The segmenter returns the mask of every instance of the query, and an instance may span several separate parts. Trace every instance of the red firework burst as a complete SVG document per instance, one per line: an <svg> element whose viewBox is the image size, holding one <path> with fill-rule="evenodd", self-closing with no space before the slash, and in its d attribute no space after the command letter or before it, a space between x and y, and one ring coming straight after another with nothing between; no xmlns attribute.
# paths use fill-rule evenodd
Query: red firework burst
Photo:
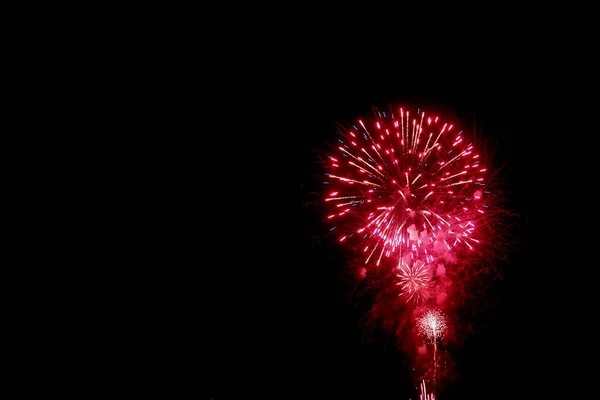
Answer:
<svg viewBox="0 0 600 400"><path fill-rule="evenodd" d="M378 266L384 256L397 260L410 253L428 264L451 249L472 249L480 242L475 230L486 213L485 166L481 164L480 157L470 139L454 124L420 110L414 111L402 107L389 113L376 111L374 120L358 120L356 124L340 130L339 147L329 156L327 177L330 190L324 201L335 210L326 217L336 224L333 228L340 233L340 242L358 236L364 243L365 263L375 262Z"/></svg>
<svg viewBox="0 0 600 400"><path fill-rule="evenodd" d="M412 301L416 303L419 303L428 299L432 296L433 292L432 285L432 276L433 274L430 265L425 264L423 261L417 260L409 264L408 265L403 259L398 266L396 275L399 281L396 285L400 286L401 293L398 295L404 297L406 301Z"/></svg>

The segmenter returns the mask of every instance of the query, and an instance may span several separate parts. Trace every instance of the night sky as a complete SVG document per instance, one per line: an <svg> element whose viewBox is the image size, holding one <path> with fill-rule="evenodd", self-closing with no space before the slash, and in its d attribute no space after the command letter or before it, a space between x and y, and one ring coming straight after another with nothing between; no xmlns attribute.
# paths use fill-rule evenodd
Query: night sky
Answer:
<svg viewBox="0 0 600 400"><path fill-rule="evenodd" d="M417 399L418 395L410 374L411 361L391 333L364 322L374 299L367 294L355 292L356 279L347 262L353 257L344 247L326 239L327 228L321 203L323 171L316 154L330 149L329 144L337 138L333 124L371 115L371 107L405 103L422 108L440 107L473 123L482 136L489 137L494 145L494 165L505 163L503 185L509 196L507 207L519 216L510 229L516 242L507 253L507 260L497 262L504 278L492 282L463 322L470 331L452 351L454 377L438 395L439 400L530 398L533 393L553 393L549 383L568 365L560 360L569 349L554 332L543 334L559 301L556 276L548 278L558 261L547 248L541 253L538 241L553 236L550 223L540 221L540 207L556 207L554 199L540 204L539 190L556 179L552 176L540 176L540 166L552 159L535 139L554 131L550 120L554 115L552 100L544 96L543 82L524 71L508 76L497 75L497 70L481 70L466 62L449 71L392 68L343 68L348 63L369 62L358 57L337 60L330 53L323 68L316 56L308 63L270 78L267 90L259 78L251 83L231 112L245 109L239 132L246 132L248 146L237 150L243 162L230 180L234 218L228 220L240 227L232 231L242 239L240 245L223 253L228 267L217 275L234 284L207 288L213 304L209 311L208 353L211 367L210 398L217 400L241 392L264 398ZM280 71L298 60L271 65L269 71ZM557 168L547 165L549 174L554 174Z"/></svg>

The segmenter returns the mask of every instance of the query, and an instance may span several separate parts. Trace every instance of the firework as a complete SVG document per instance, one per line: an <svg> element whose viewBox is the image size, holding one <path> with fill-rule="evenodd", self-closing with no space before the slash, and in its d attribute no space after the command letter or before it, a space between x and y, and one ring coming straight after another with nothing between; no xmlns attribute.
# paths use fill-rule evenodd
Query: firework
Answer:
<svg viewBox="0 0 600 400"><path fill-rule="evenodd" d="M417 325L420 333L429 339L433 344L433 381L435 385L438 366L437 361L437 340L442 337L446 329L446 319L444 314L440 311L436 309L432 309L425 312L417 321Z"/></svg>
<svg viewBox="0 0 600 400"><path fill-rule="evenodd" d="M436 309L432 309L425 312L417 321L417 325L420 333L424 336L431 340L432 343L435 343L438 339L442 337L446 329L446 319L444 314L440 311Z"/></svg>
<svg viewBox="0 0 600 400"><path fill-rule="evenodd" d="M340 129L339 145L328 160L327 184L330 189L324 201L334 209L327 217L334 225L332 229L340 233L339 240L343 242L357 236L364 243L365 263L373 262L378 266L384 256L398 260L407 254L431 264L435 257L455 248L473 249L479 242L476 229L486 212L485 166L481 164L479 155L468 137L454 124L420 110L398 109L389 113L376 111L374 120L359 120L349 127Z"/></svg>
<svg viewBox="0 0 600 400"><path fill-rule="evenodd" d="M435 400L436 398L434 394L430 393L428 395L425 383L425 381L423 380L420 385L420 389L419 400Z"/></svg>
<svg viewBox="0 0 600 400"><path fill-rule="evenodd" d="M373 117L357 119L352 123L339 126L337 141L325 160L326 191L323 196L326 219L331 231L344 245L360 251L358 275L373 288L383 292L376 300L373 315L380 316L400 304L393 292L412 305L401 305L400 310L422 310L434 304L448 311L469 295L468 286L481 287L473 284L475 277L481 278L490 267L507 252L505 244L508 211L501 208L503 197L498 185L498 170L490 169L477 141L454 120L419 109L391 106L388 113L374 108ZM447 332L446 315L437 309L429 309L414 320L416 329L404 330L406 320L399 324L389 323L397 315L405 319L419 314L393 312L384 322L397 333L406 332L423 338L418 349L419 359L425 361L427 381L437 392L438 358L438 343ZM419 400L434 400L436 396L427 393L423 380ZM472 268L477 268L477 274L472 274ZM383 264L385 268L371 268ZM448 296L453 301L445 302Z"/></svg>
<svg viewBox="0 0 600 400"><path fill-rule="evenodd" d="M432 287L432 273L430 265L425 264L424 261L416 260L409 264L405 260L401 260L398 266L396 275L398 278L398 285L401 291L399 295L404 297L408 301L412 301L416 303L422 302L430 298L433 292Z"/></svg>

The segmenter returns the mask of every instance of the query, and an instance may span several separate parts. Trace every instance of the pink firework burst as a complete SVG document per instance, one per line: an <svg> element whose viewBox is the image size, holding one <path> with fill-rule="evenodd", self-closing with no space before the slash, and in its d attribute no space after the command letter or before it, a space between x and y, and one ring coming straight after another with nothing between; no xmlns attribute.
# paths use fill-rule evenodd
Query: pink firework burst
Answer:
<svg viewBox="0 0 600 400"><path fill-rule="evenodd" d="M399 280L397 284L400 288L401 292L398 296L403 296L407 302L412 301L416 303L422 302L430 298L433 292L432 286L432 272L430 266L419 260L417 260L409 264L408 265L403 259L398 266L396 275Z"/></svg>
<svg viewBox="0 0 600 400"><path fill-rule="evenodd" d="M436 309L426 311L417 321L417 324L420 334L426 337L435 343L437 339L442 337L446 329L446 317L440 310Z"/></svg>
<svg viewBox="0 0 600 400"><path fill-rule="evenodd" d="M383 257L398 259L409 253L430 263L437 256L454 249L473 249L479 242L476 229L486 212L485 178L487 169L481 163L479 154L465 133L453 123L420 110L415 111L401 107L389 113L377 111L373 120L358 120L356 124L340 130L339 145L329 157L327 168L327 183L330 189L324 201L333 209L326 218L335 224L341 242L358 237L364 244L365 262L379 265Z"/></svg>

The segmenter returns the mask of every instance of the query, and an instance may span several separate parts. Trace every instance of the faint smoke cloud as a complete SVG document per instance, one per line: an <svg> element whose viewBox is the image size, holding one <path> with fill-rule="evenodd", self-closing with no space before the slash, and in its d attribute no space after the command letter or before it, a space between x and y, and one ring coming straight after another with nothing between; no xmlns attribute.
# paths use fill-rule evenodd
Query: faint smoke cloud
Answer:
<svg viewBox="0 0 600 400"><path fill-rule="evenodd" d="M441 277L444 277L446 272L446 270L444 264L441 264L441 263L437 265L436 274Z"/></svg>

